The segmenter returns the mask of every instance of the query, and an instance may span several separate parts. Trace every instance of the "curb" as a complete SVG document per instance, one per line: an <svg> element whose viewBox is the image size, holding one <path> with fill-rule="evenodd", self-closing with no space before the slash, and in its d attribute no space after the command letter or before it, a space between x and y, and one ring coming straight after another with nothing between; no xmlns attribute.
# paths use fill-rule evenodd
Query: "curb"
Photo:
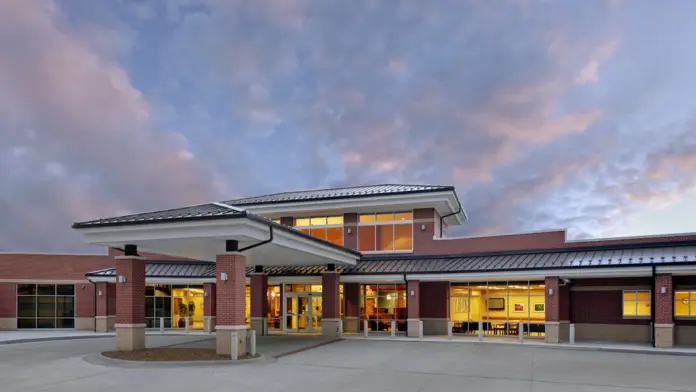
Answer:
<svg viewBox="0 0 696 392"><path fill-rule="evenodd" d="M692 351L688 351L671 349L610 347L561 344L554 345L548 344L543 344L531 342L527 343L485 341L481 342L477 341L445 340L424 340L416 339L412 340L406 339L378 338L368 338L350 337L345 340L368 341L385 341L415 343L445 343L481 345L492 345L525 348L523 347L553 350L571 350L582 351L609 352L631 354L661 355L668 356L696 356L696 350Z"/></svg>
<svg viewBox="0 0 696 392"><path fill-rule="evenodd" d="M45 342L56 341L73 340L92 339L107 338L111 338L115 335L98 335L96 336L78 336L56 337L32 338L25 339L19 339L0 341L0 345L7 345L24 343Z"/></svg>

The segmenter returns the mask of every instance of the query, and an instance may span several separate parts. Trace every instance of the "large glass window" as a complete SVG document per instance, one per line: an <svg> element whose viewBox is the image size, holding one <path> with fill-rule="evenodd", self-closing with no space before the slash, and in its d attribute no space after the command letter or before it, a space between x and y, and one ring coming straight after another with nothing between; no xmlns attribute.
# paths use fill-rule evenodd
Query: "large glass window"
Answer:
<svg viewBox="0 0 696 392"><path fill-rule="evenodd" d="M680 317L696 317L696 290L679 290L675 292L675 304L674 308L675 316Z"/></svg>
<svg viewBox="0 0 696 392"><path fill-rule="evenodd" d="M524 281L520 282L455 283L450 286L450 319L453 323L453 334L477 334L480 326L484 334L497 335L517 335L519 331L519 326L522 322L523 334L529 336L543 336L545 331L544 325L545 317L545 305L544 284Z"/></svg>
<svg viewBox="0 0 696 392"><path fill-rule="evenodd" d="M75 324L74 320L75 314L75 285L37 284L19 284L17 287L17 328L21 329L32 328L74 328Z"/></svg>
<svg viewBox="0 0 696 392"><path fill-rule="evenodd" d="M268 330L279 330L281 327L282 310L281 295L281 290L280 286L269 286L268 289Z"/></svg>
<svg viewBox="0 0 696 392"><path fill-rule="evenodd" d="M295 229L338 245L343 245L343 216L321 216L323 217L299 218L295 218Z"/></svg>
<svg viewBox="0 0 696 392"><path fill-rule="evenodd" d="M160 321L162 318L164 323L163 328L181 328L198 329L203 329L205 324L204 311L204 289L202 285L158 285L148 284L146 287L146 323L148 328L160 328Z"/></svg>
<svg viewBox="0 0 696 392"><path fill-rule="evenodd" d="M406 304L407 300L406 295L406 286L402 284L382 284L378 285L361 285L360 318L361 318L360 325L361 331L364 327L364 322L366 319L368 326L368 330L375 331L391 331L391 327L392 321L395 321L397 331L402 332L406 332Z"/></svg>
<svg viewBox="0 0 696 392"><path fill-rule="evenodd" d="M358 225L358 250L362 252L379 251L413 251L413 212L397 212L394 213L360 214Z"/></svg>
<svg viewBox="0 0 696 392"><path fill-rule="evenodd" d="M651 317L651 292L648 290L627 290L623 292L623 317Z"/></svg>

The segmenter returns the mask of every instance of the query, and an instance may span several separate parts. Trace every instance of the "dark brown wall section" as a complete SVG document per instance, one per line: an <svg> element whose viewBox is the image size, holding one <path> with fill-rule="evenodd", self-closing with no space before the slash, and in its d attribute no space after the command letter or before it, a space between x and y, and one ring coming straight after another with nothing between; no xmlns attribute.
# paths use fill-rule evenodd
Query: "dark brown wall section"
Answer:
<svg viewBox="0 0 696 392"><path fill-rule="evenodd" d="M605 290L601 291L571 291L570 295L571 311L571 323L617 324L642 325L646 325L650 323L650 318L640 319L630 319L623 318L623 292L620 290Z"/></svg>
<svg viewBox="0 0 696 392"><path fill-rule="evenodd" d="M420 318L448 318L449 313L448 308L449 303L448 298L449 286L449 282L420 282L420 301L419 305L420 309Z"/></svg>
<svg viewBox="0 0 696 392"><path fill-rule="evenodd" d="M352 249L357 250L358 244L357 228L358 218L358 213L345 213L344 216L344 235L343 239L345 247Z"/></svg>

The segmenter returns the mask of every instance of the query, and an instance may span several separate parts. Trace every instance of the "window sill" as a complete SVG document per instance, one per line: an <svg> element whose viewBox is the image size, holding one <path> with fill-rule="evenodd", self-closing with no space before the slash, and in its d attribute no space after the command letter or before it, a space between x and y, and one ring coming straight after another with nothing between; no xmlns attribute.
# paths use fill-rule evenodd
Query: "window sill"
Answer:
<svg viewBox="0 0 696 392"><path fill-rule="evenodd" d="M623 316L623 319L636 320L649 320L652 318L649 316Z"/></svg>
<svg viewBox="0 0 696 392"><path fill-rule="evenodd" d="M395 250L391 251L361 251L362 254L396 254L413 253L413 250Z"/></svg>

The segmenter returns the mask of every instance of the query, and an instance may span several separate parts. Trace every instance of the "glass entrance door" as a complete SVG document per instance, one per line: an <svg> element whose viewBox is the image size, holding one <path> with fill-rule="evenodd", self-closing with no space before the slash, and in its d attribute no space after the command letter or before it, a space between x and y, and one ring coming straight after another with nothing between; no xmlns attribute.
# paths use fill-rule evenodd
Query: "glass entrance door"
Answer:
<svg viewBox="0 0 696 392"><path fill-rule="evenodd" d="M285 293L284 309L285 319L285 332L309 332L321 330L321 321L322 305L321 293Z"/></svg>

